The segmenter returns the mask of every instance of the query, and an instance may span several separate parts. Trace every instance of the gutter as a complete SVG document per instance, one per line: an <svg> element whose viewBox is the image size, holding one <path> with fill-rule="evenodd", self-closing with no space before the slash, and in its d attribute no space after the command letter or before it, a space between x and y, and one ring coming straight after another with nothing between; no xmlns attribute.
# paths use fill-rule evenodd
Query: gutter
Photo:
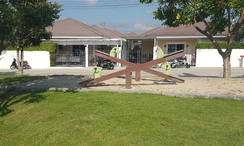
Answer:
<svg viewBox="0 0 244 146"><path fill-rule="evenodd" d="M157 37L123 37L125 39L129 39L140 40L144 40L153 39Z"/></svg>
<svg viewBox="0 0 244 146"><path fill-rule="evenodd" d="M160 39L185 39L198 38L198 39L201 38L208 38L205 36L158 36L155 38ZM213 36L213 38L225 38L228 36Z"/></svg>
<svg viewBox="0 0 244 146"><path fill-rule="evenodd" d="M88 37L76 36L52 36L52 39L103 39L108 37L102 37L92 36Z"/></svg>

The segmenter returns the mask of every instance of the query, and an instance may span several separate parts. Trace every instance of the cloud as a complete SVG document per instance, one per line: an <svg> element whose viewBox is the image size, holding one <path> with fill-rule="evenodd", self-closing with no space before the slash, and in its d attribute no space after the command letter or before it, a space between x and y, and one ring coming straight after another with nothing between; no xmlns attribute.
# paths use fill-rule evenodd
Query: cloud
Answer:
<svg viewBox="0 0 244 146"><path fill-rule="evenodd" d="M153 15L153 12L149 10L146 10L146 13L152 15Z"/></svg>
<svg viewBox="0 0 244 146"><path fill-rule="evenodd" d="M87 3L91 5L95 5L97 2L97 0L87 0Z"/></svg>
<svg viewBox="0 0 244 146"><path fill-rule="evenodd" d="M134 27L135 29L140 30L149 30L153 28L154 27L147 26L144 24L135 24Z"/></svg>
<svg viewBox="0 0 244 146"><path fill-rule="evenodd" d="M75 4L80 3L84 3L82 4L86 3L85 4L93 5L97 4L97 0L75 0L71 1L71 2L67 0L68 1L60 0L50 0L48 1L63 3L67 4L68 3L73 3L71 4L77 3Z"/></svg>

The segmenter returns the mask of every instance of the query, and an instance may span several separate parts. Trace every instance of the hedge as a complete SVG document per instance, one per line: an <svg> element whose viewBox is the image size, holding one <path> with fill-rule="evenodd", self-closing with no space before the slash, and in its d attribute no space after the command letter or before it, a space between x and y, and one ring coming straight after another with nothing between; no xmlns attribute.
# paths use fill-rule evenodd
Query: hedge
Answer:
<svg viewBox="0 0 244 146"><path fill-rule="evenodd" d="M196 49L216 49L216 48L212 42L205 42L203 43L196 43L195 48ZM244 49L244 43L236 42L234 43L234 47L232 48L237 49ZM228 42L218 42L219 46L220 44L221 49L227 49L228 44L226 43Z"/></svg>
<svg viewBox="0 0 244 146"><path fill-rule="evenodd" d="M24 51L49 51L51 53L55 53L57 52L58 44L55 42L43 42L38 46L31 46L33 47L24 48ZM8 46L10 47L6 48L6 50L16 50L16 47Z"/></svg>

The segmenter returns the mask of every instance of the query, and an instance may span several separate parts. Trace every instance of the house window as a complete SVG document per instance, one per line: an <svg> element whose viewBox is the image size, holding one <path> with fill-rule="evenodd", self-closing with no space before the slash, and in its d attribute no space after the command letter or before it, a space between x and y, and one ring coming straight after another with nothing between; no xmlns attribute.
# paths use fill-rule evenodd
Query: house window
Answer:
<svg viewBox="0 0 244 146"><path fill-rule="evenodd" d="M175 52L175 51L184 50L185 46L184 48L184 44L168 44L168 54Z"/></svg>
<svg viewBox="0 0 244 146"><path fill-rule="evenodd" d="M62 45L58 45L60 51L61 49L62 51L63 47Z"/></svg>
<svg viewBox="0 0 244 146"><path fill-rule="evenodd" d="M73 55L75 56L79 56L79 55L84 53L85 49L85 46L83 45L73 45Z"/></svg>

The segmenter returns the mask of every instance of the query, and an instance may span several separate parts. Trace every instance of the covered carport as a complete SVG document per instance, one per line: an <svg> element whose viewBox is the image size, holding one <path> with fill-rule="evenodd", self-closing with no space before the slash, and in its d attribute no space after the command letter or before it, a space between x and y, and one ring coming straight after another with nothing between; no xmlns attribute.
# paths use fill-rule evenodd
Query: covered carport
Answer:
<svg viewBox="0 0 244 146"><path fill-rule="evenodd" d="M85 67L92 66L96 65L96 61L95 50L99 50L103 51L107 53L114 47L118 47L121 53L122 48L123 44L125 44L125 40L121 39L107 39L103 38L97 39L80 39L76 38L78 39L52 39L48 41L57 42L58 44L58 50L56 54L56 60L59 65L62 63L63 66L80 66ZM121 54L120 52L120 54L116 57L121 58ZM78 46L79 51L75 51L75 50ZM122 66L119 63L118 66Z"/></svg>

